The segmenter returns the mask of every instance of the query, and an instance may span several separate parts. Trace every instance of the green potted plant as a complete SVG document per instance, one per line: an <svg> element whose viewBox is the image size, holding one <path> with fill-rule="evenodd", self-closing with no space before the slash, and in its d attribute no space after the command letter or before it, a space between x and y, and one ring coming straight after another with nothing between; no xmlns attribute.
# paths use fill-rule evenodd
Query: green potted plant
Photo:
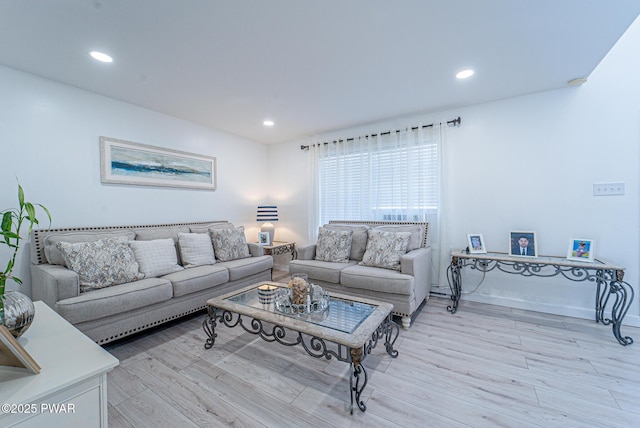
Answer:
<svg viewBox="0 0 640 428"><path fill-rule="evenodd" d="M37 206L43 210L51 224L51 216L49 210L41 204L25 201L23 187L18 183L18 208L12 208L0 211L1 219L0 234L0 245L5 245L9 250L9 257L5 269L0 272L0 325L7 327L16 338L27 329L33 319L34 310L31 300L21 293L14 291L5 291L7 280L12 280L18 284L22 284L22 280L12 275L22 238L20 234L23 224L28 223L28 233L30 233L34 226L39 224L36 210Z"/></svg>

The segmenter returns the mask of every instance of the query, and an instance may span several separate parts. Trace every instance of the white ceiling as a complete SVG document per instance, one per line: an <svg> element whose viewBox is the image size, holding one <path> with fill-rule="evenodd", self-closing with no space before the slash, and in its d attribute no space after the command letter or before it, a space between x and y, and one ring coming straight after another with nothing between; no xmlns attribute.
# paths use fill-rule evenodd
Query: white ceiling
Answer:
<svg viewBox="0 0 640 428"><path fill-rule="evenodd" d="M631 0L328 0L2 0L0 7L0 60L1 64L264 143L283 142L331 130L407 115L441 111L488 101L565 87L569 79L588 76L640 13L640 0ZM115 58L112 64L97 63L87 55L90 50L102 50ZM477 74L463 82L455 79L454 74L464 68L474 68ZM261 124L266 117L275 121L275 126L267 129Z"/></svg>

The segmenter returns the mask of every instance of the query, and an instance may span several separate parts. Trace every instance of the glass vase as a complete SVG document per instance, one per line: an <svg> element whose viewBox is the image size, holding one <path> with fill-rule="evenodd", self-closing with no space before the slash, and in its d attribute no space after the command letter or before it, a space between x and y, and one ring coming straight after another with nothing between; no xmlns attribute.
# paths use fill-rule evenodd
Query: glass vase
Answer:
<svg viewBox="0 0 640 428"><path fill-rule="evenodd" d="M15 338L20 337L23 333L27 331L33 320L35 315L35 308L31 299L27 296L17 291L7 291L2 295L0 295L0 324L6 327Z"/></svg>
<svg viewBox="0 0 640 428"><path fill-rule="evenodd" d="M291 302L296 305L305 305L309 286L307 274L295 273L291 275L292 279L290 283L292 288L291 297Z"/></svg>

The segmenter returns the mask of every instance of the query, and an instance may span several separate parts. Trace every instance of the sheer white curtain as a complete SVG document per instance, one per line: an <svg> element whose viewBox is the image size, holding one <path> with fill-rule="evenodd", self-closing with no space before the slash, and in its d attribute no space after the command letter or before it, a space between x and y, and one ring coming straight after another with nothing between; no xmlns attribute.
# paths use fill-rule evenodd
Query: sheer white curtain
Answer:
<svg viewBox="0 0 640 428"><path fill-rule="evenodd" d="M314 242L319 226L331 220L375 220L428 221L430 225L430 243L433 255L433 282L438 283L440 252L440 220L442 209L441 184L442 140L447 126L435 124L431 127L416 127L398 131L380 132L374 135L344 139L333 142L309 145L309 169L311 184L309 195L309 241Z"/></svg>

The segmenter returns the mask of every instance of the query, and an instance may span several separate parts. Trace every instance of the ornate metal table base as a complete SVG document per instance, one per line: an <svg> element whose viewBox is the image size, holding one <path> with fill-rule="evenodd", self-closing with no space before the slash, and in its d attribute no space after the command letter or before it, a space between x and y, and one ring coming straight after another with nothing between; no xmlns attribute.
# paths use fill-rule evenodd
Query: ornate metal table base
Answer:
<svg viewBox="0 0 640 428"><path fill-rule="evenodd" d="M274 256L286 254L290 254L293 260L297 258L297 254L295 242L286 242L276 241L269 245L263 246L263 251L265 255L270 255Z"/></svg>
<svg viewBox="0 0 640 428"><path fill-rule="evenodd" d="M276 342L286 346L301 345L308 355L317 358L324 358L328 360L335 358L340 361L347 362L351 365L350 387L351 401L350 412L353 413L354 402L362 412L366 411L366 406L361 399L361 395L367 383L367 373L362 363L366 357L376 346L379 340L384 340L385 351L393 358L397 358L398 352L393 348L399 334L399 328L390 314L386 319L372 334L368 342L362 348L352 348L299 332L253 318L240 315L229 311L209 306L207 318L203 321L203 328L208 337L204 345L205 349L209 349L214 345L217 335L215 331L219 323L231 328L241 326L246 332L257 335L267 342Z"/></svg>
<svg viewBox="0 0 640 428"><path fill-rule="evenodd" d="M634 343L630 336L622 336L620 330L623 319L630 307L634 297L634 291L630 284L623 280L624 270L619 267L599 262L590 264L583 262L574 262L565 259L548 257L542 258L523 259L503 254L468 254L461 252L454 252L452 258L451 263L447 270L447 275L451 292L452 304L446 309L453 314L457 311L459 301L461 296L462 282L461 270L465 267L485 273L495 269L507 273L525 276L546 277L562 276L567 279L578 282L585 281L595 282L597 286L595 300L595 321L607 325L611 324L614 337L624 346ZM606 307L611 303L611 318L606 318Z"/></svg>

